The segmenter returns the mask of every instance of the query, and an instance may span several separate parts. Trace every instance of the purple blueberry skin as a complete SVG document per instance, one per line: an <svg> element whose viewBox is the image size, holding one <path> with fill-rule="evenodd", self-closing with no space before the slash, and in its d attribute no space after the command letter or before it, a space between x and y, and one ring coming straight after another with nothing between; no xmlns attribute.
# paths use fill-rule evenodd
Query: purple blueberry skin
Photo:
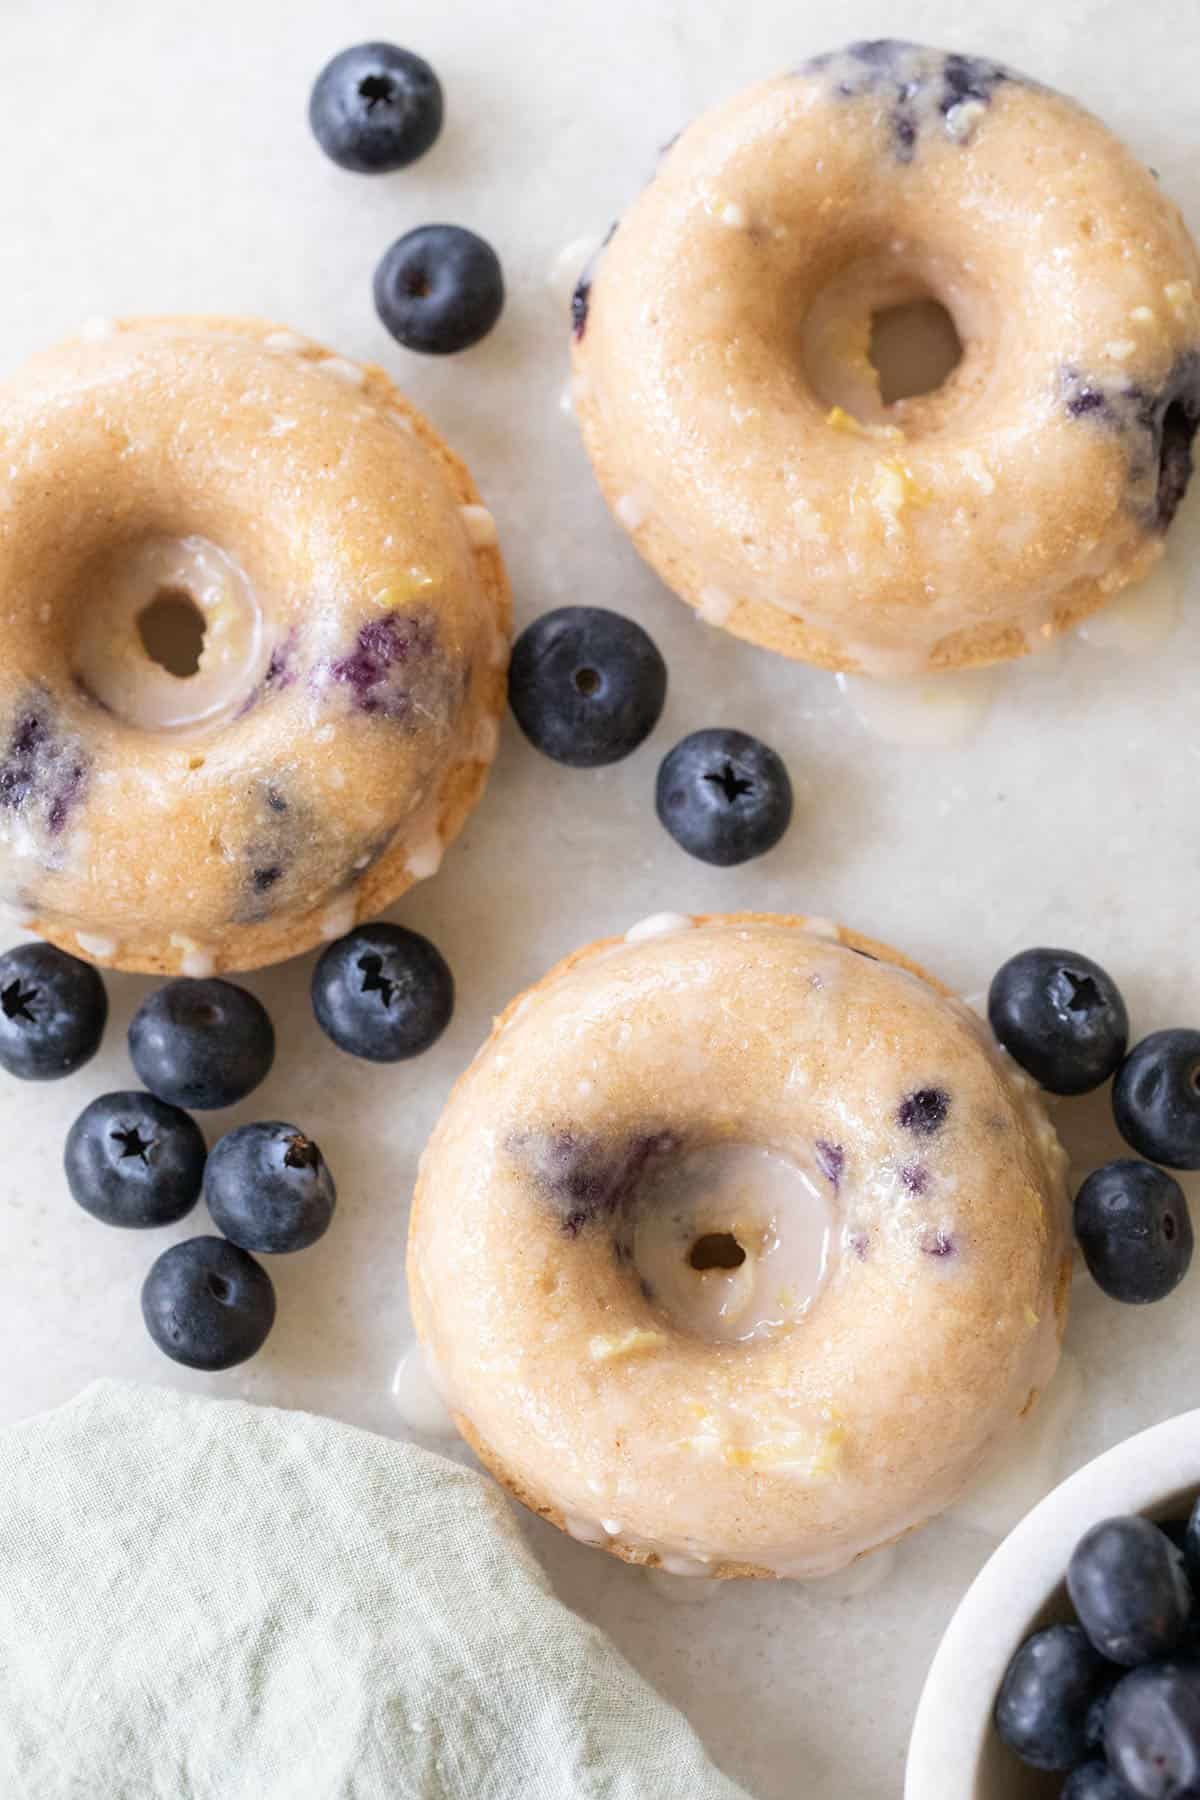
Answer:
<svg viewBox="0 0 1200 1800"><path fill-rule="evenodd" d="M437 947L420 934L388 922L363 925L327 947L312 974L312 1004L318 1025L338 1047L349 1054L378 1063L400 1062L425 1052L443 1034L453 1014L455 991L452 973Z"/></svg>
<svg viewBox="0 0 1200 1800"><path fill-rule="evenodd" d="M340 168L359 173L382 173L405 167L427 152L440 134L444 116L444 99L440 81L431 66L416 54L384 42L370 42L351 47L331 59L316 80L309 102L309 124L321 148Z"/></svg>
<svg viewBox="0 0 1200 1800"><path fill-rule="evenodd" d="M0 1067L20 1079L43 1081L67 1077L88 1062L100 1046L107 1020L107 994L99 973L89 964L45 942L19 945L0 956Z"/></svg>
<svg viewBox="0 0 1200 1800"><path fill-rule="evenodd" d="M465 228L448 224L420 226L394 242L377 266L372 289L379 319L394 339L408 349L426 354L445 355L465 350L489 334L498 322L505 304L505 287L501 263L490 243Z"/></svg>
<svg viewBox="0 0 1200 1800"><path fill-rule="evenodd" d="M1034 1768L1050 1771L1067 1771L1087 1757L1087 1716L1094 1696L1103 1679L1105 1664L1078 1625L1054 1625L1031 1635L1016 1651L1004 1676L995 1707L995 1726L1002 1741L1020 1758Z"/></svg>
<svg viewBox="0 0 1200 1800"><path fill-rule="evenodd" d="M1136 1800L1124 1782L1110 1770L1105 1760L1094 1759L1077 1767L1069 1776L1061 1791L1060 1800Z"/></svg>
<svg viewBox="0 0 1200 1800"><path fill-rule="evenodd" d="M220 1237L202 1236L175 1244L161 1254L150 1269L143 1286L141 1300L144 1321L155 1344L172 1360L193 1368L217 1372L248 1360L262 1347L275 1321L276 1303L273 1285L265 1270L244 1250Z"/></svg>
<svg viewBox="0 0 1200 1800"><path fill-rule="evenodd" d="M1134 1800L1186 1800L1200 1793L1200 1664L1157 1662L1134 1669L1116 1686L1108 1706L1105 1725L1105 1747L1108 1764Z"/></svg>
<svg viewBox="0 0 1200 1800"><path fill-rule="evenodd" d="M1074 1550L1067 1570L1067 1589L1079 1621L1093 1647L1110 1662L1127 1668L1170 1653L1180 1641L1192 1617L1193 1601L1182 1554L1157 1526L1143 1517L1132 1515L1104 1520L1086 1533Z"/></svg>
<svg viewBox="0 0 1200 1800"><path fill-rule="evenodd" d="M193 1120L184 1112L145 1093L121 1090L95 1098L70 1128L64 1151L64 1169L72 1196L83 1209L107 1225L144 1230L177 1222L195 1206L200 1194L206 1159L205 1140Z"/></svg>
<svg viewBox="0 0 1200 1800"><path fill-rule="evenodd" d="M136 1073L147 1088L162 1100L186 1109L209 1110L231 1105L245 1097L264 1080L274 1061L275 1037L270 1018L256 997L237 985L218 979L192 980L180 978L155 989L139 1006L129 1026L129 1051Z"/></svg>
<svg viewBox="0 0 1200 1800"><path fill-rule="evenodd" d="M1145 1304L1159 1301L1171 1293L1185 1276L1192 1260L1194 1241L1187 1200L1179 1184L1161 1168L1133 1159L1117 1159L1092 1172L1081 1186L1074 1204L1074 1230L1093 1280L1112 1298L1125 1303Z"/></svg>
<svg viewBox="0 0 1200 1800"><path fill-rule="evenodd" d="M668 678L666 664L649 634L633 620L603 607L567 606L542 615L522 631L514 644L509 674L509 702L515 719L530 742L552 760L577 769L604 766L626 758L648 737L659 720L665 702Z"/></svg>
<svg viewBox="0 0 1200 1800"><path fill-rule="evenodd" d="M306 1249L323 1235L332 1221L336 1203L336 1186L318 1146L296 1127L278 1120L241 1126L220 1139L211 1152L204 1178L204 1195L212 1220L225 1237L245 1250L260 1254L283 1254Z"/></svg>
<svg viewBox="0 0 1200 1800"><path fill-rule="evenodd" d="M1118 1072L1113 1091L1113 1112L1120 1133L1140 1155L1173 1168L1200 1169L1200 1031L1185 1029L1160 1030L1138 1042Z"/></svg>
<svg viewBox="0 0 1200 1800"><path fill-rule="evenodd" d="M785 764L774 750L745 731L711 727L686 736L662 759L656 783L656 811L661 824L684 850L706 863L723 867L736 866L771 851L787 831L793 811L792 787Z"/></svg>
<svg viewBox="0 0 1200 1800"><path fill-rule="evenodd" d="M1119 1067L1127 1046L1129 1026L1127 1011L1118 987L1104 969L1090 959L1068 950L1039 947L1026 950L1008 960L993 977L988 996L988 1018L996 1038L1014 1058L1047 1091L1065 1095L1081 1094L1100 1086Z"/></svg>

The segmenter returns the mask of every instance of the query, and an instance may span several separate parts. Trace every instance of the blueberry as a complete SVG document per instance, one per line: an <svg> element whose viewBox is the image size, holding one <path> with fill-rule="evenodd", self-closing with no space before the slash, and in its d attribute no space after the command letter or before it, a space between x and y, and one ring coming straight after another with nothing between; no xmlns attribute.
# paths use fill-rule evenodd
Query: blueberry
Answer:
<svg viewBox="0 0 1200 1800"><path fill-rule="evenodd" d="M1033 947L1013 957L993 977L988 998L988 1018L997 1040L1045 1089L1058 1094L1081 1094L1099 1086L1118 1068L1128 1041L1128 1015L1121 995L1108 973L1090 959L1065 950Z"/></svg>
<svg viewBox="0 0 1200 1800"><path fill-rule="evenodd" d="M31 943L18 946L0 956L0 1066L12 1075L29 1080L50 1080L69 1075L86 1063L98 1050L107 1020L107 996L100 974L90 965L47 943Z"/></svg>
<svg viewBox="0 0 1200 1800"><path fill-rule="evenodd" d="M767 852L783 837L792 816L792 787L784 764L773 750L745 732L716 728L695 732L681 741L665 756L658 773L656 803L658 819L681 847L704 862L721 866L737 865Z"/></svg>
<svg viewBox="0 0 1200 1800"><path fill-rule="evenodd" d="M1189 1268L1193 1250L1193 1234L1186 1198L1178 1183L1166 1172L1150 1164L1132 1159L1118 1159L1094 1171L1082 1185L1075 1200L1074 1229L1090 1273L1104 1292L1118 1301L1140 1304L1158 1301L1174 1290Z"/></svg>
<svg viewBox="0 0 1200 1800"><path fill-rule="evenodd" d="M144 1321L155 1344L170 1358L191 1368L222 1370L247 1360L262 1347L274 1323L276 1308L274 1288L265 1270L244 1250L220 1237L200 1236L171 1246L156 1259L144 1282L141 1299Z"/></svg>
<svg viewBox="0 0 1200 1800"><path fill-rule="evenodd" d="M352 47L335 56L318 76L309 101L309 123L322 149L340 167L355 172L374 173L395 170L412 163L431 147L441 131L444 109L442 88L432 67L417 55L388 43L372 42Z"/></svg>
<svg viewBox="0 0 1200 1800"><path fill-rule="evenodd" d="M262 1004L246 990L220 979L192 980L178 978L153 991L139 1006L129 1026L129 1050L137 1075L150 1091L173 1105L196 1109L213 1109L230 1105L248 1095L265 1077L273 1064L275 1045L273 1026Z"/></svg>
<svg viewBox="0 0 1200 1800"><path fill-rule="evenodd" d="M596 767L622 760L640 745L657 724L666 698L667 668L651 637L636 622L604 608L576 606L557 609L538 618L521 633L514 644L509 676L509 702L519 725L533 745L555 761L574 767Z"/></svg>
<svg viewBox="0 0 1200 1800"><path fill-rule="evenodd" d="M1200 1593L1200 1497L1197 1497L1185 1526L1184 1547L1185 1559L1195 1592Z"/></svg>
<svg viewBox="0 0 1200 1800"><path fill-rule="evenodd" d="M395 242L380 261L374 277L374 298L378 315L391 336L408 349L430 354L452 354L475 344L494 328L504 307L505 291L501 263L490 245L478 235L455 225L437 224L416 228Z"/></svg>
<svg viewBox="0 0 1200 1800"><path fill-rule="evenodd" d="M143 1092L124 1091L106 1094L93 1101L74 1122L66 1141L64 1159L66 1176L72 1196L80 1206L107 1225L136 1228L162 1226L183 1218L199 1199L207 1149L200 1131L188 1114Z"/></svg>
<svg viewBox="0 0 1200 1800"><path fill-rule="evenodd" d="M997 1732L1005 1744L1030 1766L1045 1770L1069 1770L1087 1755L1086 1722L1091 1699L1104 1673L1104 1663L1077 1625L1053 1625L1034 1634L1021 1645L1010 1662L999 1691L994 1713Z"/></svg>
<svg viewBox="0 0 1200 1800"><path fill-rule="evenodd" d="M1061 1800L1134 1800L1129 1789L1110 1769L1103 1759L1094 1759L1076 1768L1068 1778L1061 1790Z"/></svg>
<svg viewBox="0 0 1200 1800"><path fill-rule="evenodd" d="M1153 1522L1139 1516L1121 1516L1101 1522L1083 1536L1072 1555L1067 1571L1067 1588L1080 1623L1096 1650L1111 1662L1128 1667L1171 1652L1180 1639L1191 1616L1193 1602L1182 1555Z"/></svg>
<svg viewBox="0 0 1200 1800"><path fill-rule="evenodd" d="M1113 1088L1113 1109L1118 1130L1139 1154L1174 1168L1200 1169L1200 1032L1183 1028L1154 1032L1135 1046L1119 1071Z"/></svg>
<svg viewBox="0 0 1200 1800"><path fill-rule="evenodd" d="M450 969L436 947L420 933L379 921L358 928L325 949L312 975L312 1002L318 1024L339 1048L370 1061L385 1063L408 1059L429 1049L446 1028L454 1009L454 983Z"/></svg>
<svg viewBox="0 0 1200 1800"><path fill-rule="evenodd" d="M902 1100L896 1114L897 1122L902 1128L918 1136L931 1136L938 1132L945 1123L950 1107L950 1097L944 1089L932 1087L914 1091Z"/></svg>
<svg viewBox="0 0 1200 1800"><path fill-rule="evenodd" d="M1111 1768L1137 1800L1186 1800L1200 1793L1200 1667L1163 1662L1135 1669L1118 1684L1110 1702L1106 1724L1106 1755Z"/></svg>
<svg viewBox="0 0 1200 1800"><path fill-rule="evenodd" d="M336 1202L335 1183L317 1145L295 1127L280 1121L244 1125L223 1136L212 1150L204 1177L204 1196L214 1223L227 1238L247 1251L274 1254L303 1250L323 1235L331 1222Z"/></svg>

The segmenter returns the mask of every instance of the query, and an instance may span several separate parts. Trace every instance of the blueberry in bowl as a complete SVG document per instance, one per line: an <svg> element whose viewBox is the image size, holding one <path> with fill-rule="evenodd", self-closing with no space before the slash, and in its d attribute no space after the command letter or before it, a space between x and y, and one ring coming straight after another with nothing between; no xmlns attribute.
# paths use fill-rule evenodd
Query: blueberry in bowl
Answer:
<svg viewBox="0 0 1200 1800"><path fill-rule="evenodd" d="M207 1110L230 1106L246 1096L265 1079L274 1061L275 1039L272 1023L260 1000L238 985L219 979L194 980L182 978L166 983L148 995L135 1012L127 1034L131 1059L141 1081L156 1097L181 1108Z"/></svg>
<svg viewBox="0 0 1200 1800"><path fill-rule="evenodd" d="M441 85L432 67L420 56L389 43L373 41L351 47L338 54L320 71L309 100L309 124L323 151L343 169L361 173L389 172L409 165L431 148L443 128L444 100Z"/></svg>
<svg viewBox="0 0 1200 1800"><path fill-rule="evenodd" d="M99 1047L107 1021L108 1006L105 986L96 968L48 943L21 944L0 955L0 1068L24 1080L55 1080L73 1073L90 1060Z"/></svg>

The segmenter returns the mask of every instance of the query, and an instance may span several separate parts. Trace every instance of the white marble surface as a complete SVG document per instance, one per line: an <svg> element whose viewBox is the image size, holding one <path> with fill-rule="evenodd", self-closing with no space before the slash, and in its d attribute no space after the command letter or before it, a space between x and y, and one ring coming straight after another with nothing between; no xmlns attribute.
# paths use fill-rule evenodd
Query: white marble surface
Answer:
<svg viewBox="0 0 1200 1800"><path fill-rule="evenodd" d="M427 1059L392 1072L356 1066L325 1045L308 1017L307 961L254 978L281 1031L277 1071L239 1116L291 1116L320 1139L341 1181L337 1228L318 1250L275 1263L281 1317L266 1351L244 1370L209 1380L175 1371L144 1339L136 1296L150 1257L171 1237L111 1233L71 1206L59 1170L64 1128L95 1091L129 1082L122 1031L144 982L112 980L113 1023L100 1061L57 1087L0 1089L0 1419L60 1401L95 1374L124 1374L329 1412L388 1432L401 1429L389 1382L409 1336L403 1280L404 1223L417 1153L454 1076L509 996L572 945L661 909L780 908L837 916L903 946L965 991L980 990L1001 958L1032 940L1071 943L1107 962L1124 983L1139 1030L1200 1020L1200 965L1193 949L1200 742L1192 680L1200 623L1190 572L1200 535L1200 496L1194 496L1173 538L1185 608L1172 637L1138 656L1079 642L1043 666L1004 677L977 731L956 748L889 747L866 733L828 676L773 660L701 625L648 575L604 512L560 399L565 377L564 323L545 276L566 241L601 233L650 168L656 149L691 112L838 39L891 32L993 53L1078 94L1124 132L1200 226L1200 31L1192 7L1163 0L1061 0L1034 10L992 0L826 5L810 0L509 0L407 0L403 7L348 0L8 1L0 14L0 299L6 365L90 315L178 310L264 313L390 368L470 459L500 522L522 620L566 600L628 609L652 629L672 669L668 713L650 745L615 770L581 774L550 766L507 727L491 794L439 875L402 904L398 916L433 935L456 968L462 1001L452 1031ZM904 1742L922 1675L947 1616L993 1540L975 1526L949 1520L904 1548L887 1580L860 1594L730 1586L702 1607L676 1608L642 1575L537 1526L531 1534L563 1596L609 1629L639 1667L690 1713L720 1762L760 1800L884 1800L899 1793ZM797 783L797 821L782 847L762 864L723 873L690 861L661 835L651 808L656 759L684 731L716 722L760 729L785 755ZM1199 1273L1167 1304L1122 1311L1080 1282L1069 1337L1084 1389L1063 1444L1064 1467L1194 1401ZM327 54L372 34L411 43L441 69L450 108L445 138L415 170L372 180L342 174L317 153L304 124L308 84ZM494 338L460 358L426 362L397 350L375 322L369 295L372 266L395 234L435 218L481 228L504 256L512 298ZM1061 1109L1081 1162L1110 1148L1102 1101Z"/></svg>

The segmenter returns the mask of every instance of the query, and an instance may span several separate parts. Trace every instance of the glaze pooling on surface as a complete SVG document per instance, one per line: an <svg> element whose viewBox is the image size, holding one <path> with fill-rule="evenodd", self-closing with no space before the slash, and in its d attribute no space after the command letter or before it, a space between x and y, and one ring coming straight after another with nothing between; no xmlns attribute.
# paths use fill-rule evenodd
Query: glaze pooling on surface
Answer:
<svg viewBox="0 0 1200 1800"><path fill-rule="evenodd" d="M159 970L247 967L297 953L323 936L332 910L352 923L358 907L376 911L435 866L481 790L503 704L509 596L492 523L462 466L378 371L332 358L317 344L252 321L169 319L125 322L36 357L0 395L9 469L0 521L0 568L8 609L0 677L0 897L30 907L38 930L74 949L111 943L120 966ZM148 626L162 605L191 613L199 638L191 666L153 650Z"/></svg>
<svg viewBox="0 0 1200 1800"><path fill-rule="evenodd" d="M891 678L993 663L1041 648L1150 570L1191 476L1193 435L1200 416L1200 260L1178 212L1145 170L1101 124L1071 101L992 62L891 41L860 43L744 92L688 126L578 289L573 354L579 420L598 479L615 515L662 577L708 621L771 648L849 673ZM939 386L885 403L871 349L876 317L930 299L948 314L963 354Z"/></svg>
<svg viewBox="0 0 1200 1800"><path fill-rule="evenodd" d="M996 1049L980 1020L884 952L829 925L736 916L581 951L511 1008L454 1093L424 1156L410 1231L409 1278L418 1331L437 1356L460 1428L505 1483L550 1519L584 1521L598 1543L636 1561L689 1557L715 1573L817 1574L838 1568L942 1509L966 1486L988 1447L1028 1405L1055 1365L1068 1284L1065 1158L1032 1086Z"/></svg>

